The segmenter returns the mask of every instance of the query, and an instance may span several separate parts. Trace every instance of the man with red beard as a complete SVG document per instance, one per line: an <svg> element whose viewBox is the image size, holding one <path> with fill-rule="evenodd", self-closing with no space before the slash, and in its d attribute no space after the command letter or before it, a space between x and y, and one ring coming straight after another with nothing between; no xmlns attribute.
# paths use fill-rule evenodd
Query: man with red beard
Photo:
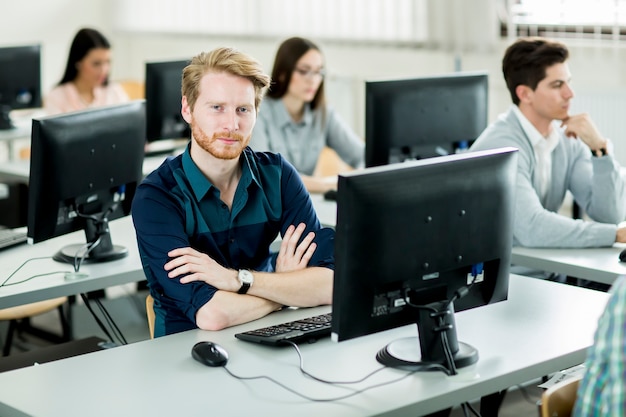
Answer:
<svg viewBox="0 0 626 417"><path fill-rule="evenodd" d="M334 230L321 227L309 196L297 171L279 154L252 151L248 146L260 103L270 80L256 60L232 48L219 48L210 52L198 54L182 72L182 116L191 127L191 142L184 153L165 162L141 183L134 198L132 212L140 254L156 312L155 337L195 328L218 330L262 317L285 306L307 307L331 303L334 262ZM270 246L280 233L283 239L278 253L270 254Z"/></svg>

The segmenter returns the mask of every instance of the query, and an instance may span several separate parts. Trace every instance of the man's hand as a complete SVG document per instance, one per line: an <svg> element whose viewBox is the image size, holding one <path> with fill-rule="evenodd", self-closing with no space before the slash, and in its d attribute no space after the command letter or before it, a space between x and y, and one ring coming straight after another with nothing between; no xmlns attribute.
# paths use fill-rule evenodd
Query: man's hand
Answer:
<svg viewBox="0 0 626 417"><path fill-rule="evenodd" d="M565 128L565 133L568 137L579 138L593 151L604 149L606 150L607 142L600 133L589 115L585 113L571 116L563 120L561 126Z"/></svg>
<svg viewBox="0 0 626 417"><path fill-rule="evenodd" d="M616 236L616 240L614 240L618 243L626 243L626 227L621 227L617 229Z"/></svg>
<svg viewBox="0 0 626 417"><path fill-rule="evenodd" d="M276 272L287 272L306 268L317 247L315 243L312 242L315 236L314 232L309 232L302 242L298 245L299 240L306 227L305 223L301 223L296 227L291 225L287 228L280 247L276 263Z"/></svg>
<svg viewBox="0 0 626 417"><path fill-rule="evenodd" d="M165 264L164 268L168 273L168 278L176 278L182 275L189 274L179 279L183 284L195 281L202 281L213 286L219 290L224 290L233 292L237 292L239 288L239 282L237 278L237 271L223 267L209 256L194 249L189 247L185 247L172 250L167 255L173 259Z"/></svg>

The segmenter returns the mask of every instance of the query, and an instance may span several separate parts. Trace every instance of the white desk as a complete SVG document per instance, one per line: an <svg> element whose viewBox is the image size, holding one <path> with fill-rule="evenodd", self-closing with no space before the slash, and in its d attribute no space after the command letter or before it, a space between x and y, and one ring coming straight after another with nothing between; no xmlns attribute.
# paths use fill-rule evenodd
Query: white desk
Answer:
<svg viewBox="0 0 626 417"><path fill-rule="evenodd" d="M29 182L30 160L10 160L8 161L0 162L0 182L5 181L16 181L25 183Z"/></svg>
<svg viewBox="0 0 626 417"><path fill-rule="evenodd" d="M62 296L73 295L128 283L141 281L145 279L137 248L135 232L130 215L110 222L111 236L113 243L126 246L129 252L128 256L119 260L101 263L84 263L80 270L89 274L88 278L77 280L65 280L64 274L59 274L38 277L16 285L0 287L0 308L5 308ZM73 265L54 261L51 258L60 248L68 244L85 242L84 231L80 231L32 245L21 245L0 251L0 284L26 260L38 257L51 257L49 259L34 260L25 265L8 283L17 282L37 274L56 271L73 271Z"/></svg>
<svg viewBox="0 0 626 417"><path fill-rule="evenodd" d="M30 160L14 160L10 161L0 162L0 182L3 180L13 180L28 183L29 181L30 165ZM146 175L150 173L161 165L167 155L156 156L146 157L143 164L143 174Z"/></svg>
<svg viewBox="0 0 626 417"><path fill-rule="evenodd" d="M612 247L606 248L562 249L542 249L517 247L513 248L511 262L512 264L535 269L564 274L574 277L611 285L618 276L626 274L626 263L619 262L618 255L626 246L621 244L616 244Z"/></svg>
<svg viewBox="0 0 626 417"><path fill-rule="evenodd" d="M30 108L28 109L11 110L10 117L15 128L4 130L0 130L0 142L5 142L7 146L8 156L8 160L13 160L15 155L14 142L19 141L30 143L32 124L32 119L46 116L46 111L42 108Z"/></svg>
<svg viewBox="0 0 626 417"><path fill-rule="evenodd" d="M511 276L509 300L484 307L457 313L458 338L479 349L480 360L472 370L474 378L448 377L438 372L414 374L401 381L373 389L342 401L315 403L303 399L265 380L239 381L220 368L209 368L193 360L189 354L196 341L211 340L223 346L230 355L228 368L237 375L248 376L267 375L285 383L295 390L317 398L327 398L349 393L345 388L324 385L300 374L297 355L291 347L273 348L240 341L232 336L237 332L325 312L329 307L278 312L254 322L217 332L196 330L0 374L0 415L71 416L151 415L224 416L260 415L265 416L414 416L428 414L583 362L593 339L596 324L608 297L606 293L525 277ZM338 343L326 339L301 347L306 370L321 378L337 380L356 380L381 366L375 360L375 353L392 339L415 335L415 327L411 325L373 335ZM403 371L387 369L355 387L363 388L404 375Z"/></svg>
<svg viewBox="0 0 626 417"><path fill-rule="evenodd" d="M7 151L8 159L10 160L13 158L15 151L13 146L15 141L20 140L26 140L30 139L31 133L31 124L20 123L16 124L15 128L4 130L0 130L0 142L6 143L7 147Z"/></svg>

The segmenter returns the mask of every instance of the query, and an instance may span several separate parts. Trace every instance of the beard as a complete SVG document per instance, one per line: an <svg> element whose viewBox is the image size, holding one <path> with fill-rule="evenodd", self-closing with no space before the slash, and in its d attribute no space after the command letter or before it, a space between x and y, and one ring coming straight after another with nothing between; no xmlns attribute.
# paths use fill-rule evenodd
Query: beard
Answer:
<svg viewBox="0 0 626 417"><path fill-rule="evenodd" d="M192 118L191 126L192 135L198 145L204 150L216 158L224 160L230 160L238 158L249 143L251 138L251 135L246 138L240 134L235 132L223 133L214 133L210 138L203 129L198 126ZM223 146L217 138L227 138L238 141L238 143L227 146Z"/></svg>

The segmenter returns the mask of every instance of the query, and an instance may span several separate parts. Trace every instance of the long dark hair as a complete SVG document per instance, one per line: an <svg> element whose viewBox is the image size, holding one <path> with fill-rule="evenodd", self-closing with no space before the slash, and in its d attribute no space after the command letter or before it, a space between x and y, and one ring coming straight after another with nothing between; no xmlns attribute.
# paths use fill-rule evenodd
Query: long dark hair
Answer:
<svg viewBox="0 0 626 417"><path fill-rule="evenodd" d="M72 81L77 77L78 73L76 65L80 61L88 54L90 50L98 48L110 49L110 43L99 31L89 28L83 28L78 31L73 40L70 49L65 71L59 85ZM104 85L108 85L108 76L105 81Z"/></svg>
<svg viewBox="0 0 626 417"><path fill-rule="evenodd" d="M321 51L317 45L310 40L298 37L293 37L286 40L280 45L276 54L271 76L272 80L268 91L267 96L278 99L283 97L286 93L294 70L299 59L310 50L313 49L321 53ZM325 106L324 81L323 79L311 103L311 109L322 108Z"/></svg>

